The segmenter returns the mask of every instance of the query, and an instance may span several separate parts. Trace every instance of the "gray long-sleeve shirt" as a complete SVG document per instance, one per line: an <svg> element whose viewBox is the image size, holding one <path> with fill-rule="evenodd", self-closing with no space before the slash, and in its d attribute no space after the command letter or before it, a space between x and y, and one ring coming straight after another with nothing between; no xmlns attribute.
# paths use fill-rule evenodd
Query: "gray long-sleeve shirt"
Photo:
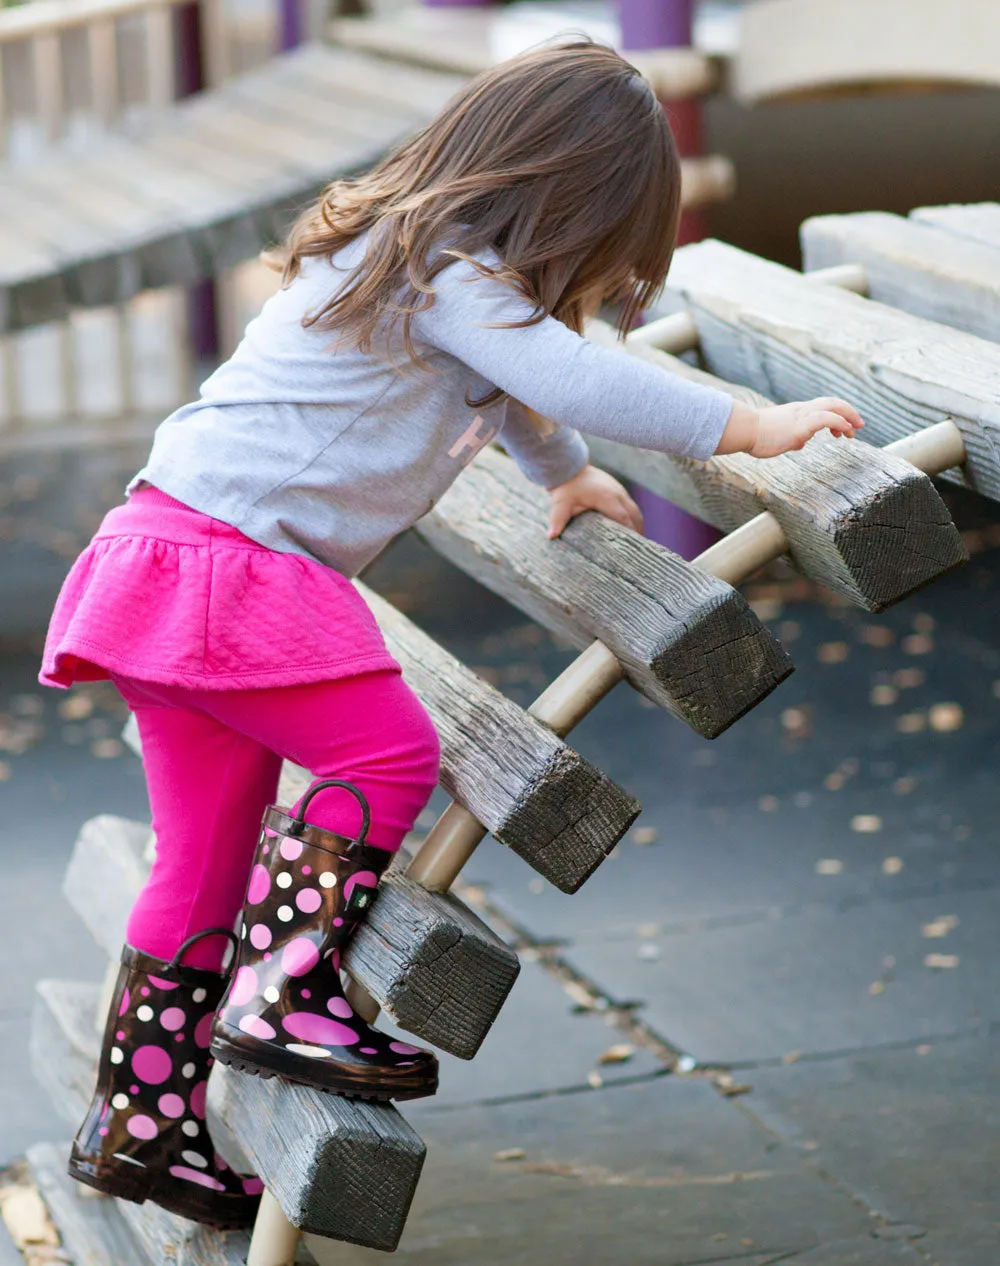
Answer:
<svg viewBox="0 0 1000 1266"><path fill-rule="evenodd" d="M358 238L333 259L309 259L297 280L267 301L232 357L204 382L199 400L180 409L158 426L148 463L130 484L131 491L143 480L272 549L309 556L353 577L395 537L427 512L483 446L496 438L534 482L553 488L576 474L588 459L581 432L703 459L715 451L731 410L731 397L672 375L647 362L589 342L551 317L526 328L496 328L530 313L529 303L460 260L437 276L434 306L413 320L413 342L430 369L410 365L401 346L364 353L338 343L336 334L302 326L302 318L324 304L363 254L365 239ZM466 403L484 398L496 385L511 396L505 403L479 409ZM522 404L555 424L547 435L527 416Z"/></svg>

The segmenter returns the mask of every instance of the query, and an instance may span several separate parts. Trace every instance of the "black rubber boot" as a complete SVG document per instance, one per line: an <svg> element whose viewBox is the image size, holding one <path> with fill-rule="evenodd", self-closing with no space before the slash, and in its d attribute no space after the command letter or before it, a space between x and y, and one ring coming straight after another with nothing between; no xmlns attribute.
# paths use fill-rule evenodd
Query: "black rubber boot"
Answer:
<svg viewBox="0 0 1000 1266"><path fill-rule="evenodd" d="M236 971L213 1026L212 1053L218 1060L250 1073L281 1078L343 1095L370 1099L413 1098L433 1094L437 1088L437 1057L372 1029L353 1010L344 994L339 973L341 954L375 898L379 878L393 855L365 844L370 818L367 802L357 787L334 779L316 784L303 799L295 817L272 805L266 812L246 898ZM307 823L304 816L312 795L327 787L344 787L362 804L363 828L355 842Z"/></svg>
<svg viewBox="0 0 1000 1266"><path fill-rule="evenodd" d="M229 975L181 965L187 948L206 935L224 935L235 941L231 930L213 929L188 939L168 963L125 945L104 1037L95 1096L72 1146L68 1169L72 1177L109 1195L139 1203L149 1200L172 1212L221 1230L253 1226L263 1185L258 1178L234 1173L215 1152L205 1120L207 1079L212 1060L209 1049L212 1019L226 986Z"/></svg>

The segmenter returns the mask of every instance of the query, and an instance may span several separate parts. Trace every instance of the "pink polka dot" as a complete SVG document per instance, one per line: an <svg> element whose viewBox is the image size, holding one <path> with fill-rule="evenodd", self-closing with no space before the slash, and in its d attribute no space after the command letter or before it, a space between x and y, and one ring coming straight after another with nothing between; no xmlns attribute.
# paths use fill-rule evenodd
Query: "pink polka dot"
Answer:
<svg viewBox="0 0 1000 1266"><path fill-rule="evenodd" d="M158 1129L154 1120L148 1116L141 1114L130 1117L126 1124L127 1131L135 1137L144 1140L151 1140L157 1136Z"/></svg>
<svg viewBox="0 0 1000 1266"><path fill-rule="evenodd" d="M271 884L270 874L267 868L260 863L253 867L247 893L247 904L254 905L261 903L269 893Z"/></svg>
<svg viewBox="0 0 1000 1266"><path fill-rule="evenodd" d="M175 1042L181 1042L185 1041L183 1032L178 1032L175 1036Z"/></svg>
<svg viewBox="0 0 1000 1266"><path fill-rule="evenodd" d="M352 1019L354 1014L350 1005L344 997L333 997L328 1000L327 1005L328 1010L334 1015L342 1019Z"/></svg>
<svg viewBox="0 0 1000 1266"><path fill-rule="evenodd" d="M410 1055L421 1054L420 1049L406 1043L397 1041L392 1041L389 1045L391 1050L399 1054L406 1055Z"/></svg>
<svg viewBox="0 0 1000 1266"><path fill-rule="evenodd" d="M168 991L178 988L177 983L168 981L158 977L150 975L148 978L153 985L162 990Z"/></svg>
<svg viewBox="0 0 1000 1266"><path fill-rule="evenodd" d="M271 944L272 936L271 930L263 923L253 924L250 930L249 937L252 945L259 950L264 950Z"/></svg>
<svg viewBox="0 0 1000 1266"><path fill-rule="evenodd" d="M175 1119L184 1115L185 1109L185 1102L179 1095L172 1093L168 1093L161 1096L158 1101L158 1106L159 1110L164 1116Z"/></svg>
<svg viewBox="0 0 1000 1266"><path fill-rule="evenodd" d="M225 1191L225 1184L210 1174L195 1170L185 1166L177 1165L169 1167L169 1172L172 1176L190 1181L216 1191Z"/></svg>
<svg viewBox="0 0 1000 1266"><path fill-rule="evenodd" d="M171 1007L165 1009L162 1013L160 1019L161 1025L169 1031L174 1032L183 1027L186 1018L183 1010L178 1007Z"/></svg>
<svg viewBox="0 0 1000 1266"><path fill-rule="evenodd" d="M162 1047L151 1045L143 1045L132 1054L132 1068L138 1080L150 1084L159 1084L165 1081L170 1075L172 1065L170 1056Z"/></svg>
<svg viewBox="0 0 1000 1266"><path fill-rule="evenodd" d="M213 1013L207 1013L197 1024L194 1031L194 1040L196 1045L202 1049L206 1049L210 1046L212 1022L214 1018Z"/></svg>
<svg viewBox="0 0 1000 1266"><path fill-rule="evenodd" d="M271 1040L277 1035L274 1028L260 1017L253 1014L249 1014L242 1017L239 1021L238 1027L244 1032L263 1040Z"/></svg>
<svg viewBox="0 0 1000 1266"><path fill-rule="evenodd" d="M141 996L146 997L150 996L150 989L144 985L140 990Z"/></svg>
<svg viewBox="0 0 1000 1266"><path fill-rule="evenodd" d="M129 1089L130 1094L135 1095L139 1093L140 1087L136 1084L132 1084Z"/></svg>
<svg viewBox="0 0 1000 1266"><path fill-rule="evenodd" d="M272 954L269 950L263 953L263 958L265 962L269 962L272 958Z"/></svg>
<svg viewBox="0 0 1000 1266"><path fill-rule="evenodd" d="M119 1030L116 1034L116 1040L121 1041L125 1040L125 1034L124 1030Z"/></svg>
<svg viewBox="0 0 1000 1266"><path fill-rule="evenodd" d="M285 860L292 861L296 860L301 854L303 850L303 845L301 841L293 838L286 838L281 841L279 852Z"/></svg>
<svg viewBox="0 0 1000 1266"><path fill-rule="evenodd" d="M309 1042L347 1046L355 1044L359 1039L357 1033L337 1021L307 1012L293 1012L282 1020L283 1027L293 1036Z"/></svg>
<svg viewBox="0 0 1000 1266"><path fill-rule="evenodd" d="M101 1137L107 1136L109 1132L109 1127L105 1126L99 1128L98 1132Z"/></svg>
<svg viewBox="0 0 1000 1266"><path fill-rule="evenodd" d="M304 888L297 893L295 900L297 906L303 913L313 913L319 909L322 904L322 898L318 890L310 888Z"/></svg>
<svg viewBox="0 0 1000 1266"><path fill-rule="evenodd" d="M337 917L333 920L334 926L339 927L343 925L344 921L342 917Z"/></svg>
<svg viewBox="0 0 1000 1266"><path fill-rule="evenodd" d="M282 952L281 959L281 967L287 975L295 977L304 975L315 967L319 960L319 950L307 937L297 937L288 943Z"/></svg>
<svg viewBox="0 0 1000 1266"><path fill-rule="evenodd" d="M378 885L378 876L372 871L361 871L351 876L345 881L343 889L345 900L349 901L352 892L355 886L359 885L373 889L376 889Z"/></svg>
<svg viewBox="0 0 1000 1266"><path fill-rule="evenodd" d="M242 1006L249 1002L256 994L258 985L256 973L251 967L243 966L238 971L234 980L229 997L229 1003L234 1006Z"/></svg>
<svg viewBox="0 0 1000 1266"><path fill-rule="evenodd" d="M359 1048L361 1053L369 1055L377 1055L378 1053L377 1048L369 1047L365 1047L363 1048Z"/></svg>
<svg viewBox="0 0 1000 1266"><path fill-rule="evenodd" d="M262 856L268 856L270 852L270 844L264 844L262 851Z"/></svg>
<svg viewBox="0 0 1000 1266"><path fill-rule="evenodd" d="M130 994L128 989L126 988L123 993L121 1004L119 1010L119 1016L123 1015L128 1011L130 1003Z"/></svg>
<svg viewBox="0 0 1000 1266"><path fill-rule="evenodd" d="M311 998L311 990L304 988L301 991L302 998L307 1000Z"/></svg>
<svg viewBox="0 0 1000 1266"><path fill-rule="evenodd" d="M202 1081L197 1084L191 1092L190 1099L190 1106L192 1113L200 1119L204 1119L206 1110L207 1081Z"/></svg>
<svg viewBox="0 0 1000 1266"><path fill-rule="evenodd" d="M253 1195L262 1194L264 1187L264 1183L258 1178L252 1177L241 1180L244 1191L247 1195Z"/></svg>
<svg viewBox="0 0 1000 1266"><path fill-rule="evenodd" d="M311 874L312 870L311 866L307 865L302 865L301 870L302 874L307 876Z"/></svg>

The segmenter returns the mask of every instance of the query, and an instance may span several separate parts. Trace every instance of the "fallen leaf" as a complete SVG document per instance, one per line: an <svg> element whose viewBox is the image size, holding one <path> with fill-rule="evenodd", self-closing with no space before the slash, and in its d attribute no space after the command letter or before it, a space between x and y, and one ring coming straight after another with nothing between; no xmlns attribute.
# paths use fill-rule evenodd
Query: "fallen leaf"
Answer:
<svg viewBox="0 0 1000 1266"><path fill-rule="evenodd" d="M859 632L859 638L862 642L874 647L886 647L892 645L895 640L895 634L890 627L878 625L869 625L862 628Z"/></svg>
<svg viewBox="0 0 1000 1266"><path fill-rule="evenodd" d="M913 620L913 626L916 631L923 633L930 633L936 626L936 621L930 614L924 613L918 613Z"/></svg>
<svg viewBox="0 0 1000 1266"><path fill-rule="evenodd" d="M916 778L909 776L904 776L899 778L893 783L892 788L893 792L898 795L903 795L910 794L915 788L917 784Z"/></svg>
<svg viewBox="0 0 1000 1266"><path fill-rule="evenodd" d="M891 856L884 859L882 865L882 872L888 875L894 875L900 873L904 868L905 863L902 858L895 856Z"/></svg>
<svg viewBox="0 0 1000 1266"><path fill-rule="evenodd" d="M94 706L93 700L89 695L81 693L73 693L58 704L58 715L67 720L83 720L92 714Z"/></svg>
<svg viewBox="0 0 1000 1266"><path fill-rule="evenodd" d="M492 1159L497 1162L508 1162L522 1159L527 1155L524 1149L515 1147L494 1153Z"/></svg>
<svg viewBox="0 0 1000 1266"><path fill-rule="evenodd" d="M817 647L817 660L823 664L834 664L844 662L849 657L849 648L846 642L830 642L821 644Z"/></svg>
<svg viewBox="0 0 1000 1266"><path fill-rule="evenodd" d="M782 1057L782 1063L788 1065L794 1064L800 1060L802 1056L802 1052L799 1050L794 1050L787 1053Z"/></svg>
<svg viewBox="0 0 1000 1266"><path fill-rule="evenodd" d="M724 1073L718 1075L715 1079L715 1085L726 1097L733 1097L750 1092L752 1088L749 1084L737 1082L730 1074Z"/></svg>
<svg viewBox="0 0 1000 1266"><path fill-rule="evenodd" d="M104 738L93 741L90 746L91 755L99 759L112 759L121 756L124 752L124 746L118 739L110 738Z"/></svg>
<svg viewBox="0 0 1000 1266"><path fill-rule="evenodd" d="M778 640L784 643L795 641L801 634L801 626L798 622L792 621L784 621L779 626L777 630Z"/></svg>
<svg viewBox="0 0 1000 1266"><path fill-rule="evenodd" d="M960 921L956 915L946 915L937 918L922 925L921 932L922 936L929 939L936 939L945 937L948 933L958 926Z"/></svg>
<svg viewBox="0 0 1000 1266"><path fill-rule="evenodd" d="M593 1088L598 1089L604 1086L604 1081L600 1074L595 1070L588 1073L587 1080L588 1084Z"/></svg>
<svg viewBox="0 0 1000 1266"><path fill-rule="evenodd" d="M898 690L892 685L883 684L877 685L870 691L870 701L873 706L890 706L896 702L898 698Z"/></svg>
<svg viewBox="0 0 1000 1266"><path fill-rule="evenodd" d="M621 1063L629 1061L635 1053L635 1047L629 1044L625 1043L615 1045L607 1049L599 1056L597 1061L600 1065Z"/></svg>
<svg viewBox="0 0 1000 1266"><path fill-rule="evenodd" d="M637 952L637 956L640 960L649 961L653 961L657 960L661 957L662 951L658 945L651 943L646 943L639 946Z"/></svg>
<svg viewBox="0 0 1000 1266"><path fill-rule="evenodd" d="M824 786L829 790L834 791L842 789L846 780L843 774L838 771L834 771L825 777L824 782Z"/></svg>
<svg viewBox="0 0 1000 1266"><path fill-rule="evenodd" d="M962 706L956 703L941 703L930 706L928 715L929 723L932 729L938 732L952 732L961 728L964 722L964 712Z"/></svg>
<svg viewBox="0 0 1000 1266"><path fill-rule="evenodd" d="M924 684L926 676L923 670L915 668L903 668L893 674L893 681L896 687L903 689L915 688Z"/></svg>
<svg viewBox="0 0 1000 1266"><path fill-rule="evenodd" d="M900 733L917 733L923 731L926 725L926 718L922 712L911 712L913 713L904 714L896 718L895 727Z"/></svg>
<svg viewBox="0 0 1000 1266"><path fill-rule="evenodd" d="M833 875L842 873L845 864L840 860L836 859L822 859L817 862L815 867L816 873L824 875Z"/></svg>
<svg viewBox="0 0 1000 1266"><path fill-rule="evenodd" d="M786 708L782 711L780 719L783 728L790 737L798 739L808 737L812 730L811 708L804 706Z"/></svg>
<svg viewBox="0 0 1000 1266"><path fill-rule="evenodd" d="M28 1249L32 1246L44 1245L55 1247L59 1246L59 1237L49 1218L47 1209L38 1191L32 1187L17 1185L0 1188L0 1214L17 1247L22 1250Z"/></svg>
<svg viewBox="0 0 1000 1266"><path fill-rule="evenodd" d="M537 895L543 893L545 889L545 881L541 878L532 878L528 884L529 891Z"/></svg>
<svg viewBox="0 0 1000 1266"><path fill-rule="evenodd" d="M914 655L921 655L930 653L934 647L933 639L925 633L917 633L906 636L902 641L901 648L905 654Z"/></svg>
<svg viewBox="0 0 1000 1266"><path fill-rule="evenodd" d="M658 834L657 828L648 826L634 828L631 834L634 844L641 846L648 846L656 841Z"/></svg>
<svg viewBox="0 0 1000 1266"><path fill-rule="evenodd" d="M921 1045L915 1048L917 1055L922 1057L930 1054L933 1048L929 1045Z"/></svg>
<svg viewBox="0 0 1000 1266"><path fill-rule="evenodd" d="M881 816L870 814L860 814L853 817L850 823L851 829L857 833L875 833L882 829L883 822Z"/></svg>
<svg viewBox="0 0 1000 1266"><path fill-rule="evenodd" d="M782 602L776 599L760 597L750 600L747 604L761 622L766 622L776 619L782 614L783 606Z"/></svg>
<svg viewBox="0 0 1000 1266"><path fill-rule="evenodd" d="M873 995L878 995L884 992L885 986L883 981L873 981L868 988L868 992Z"/></svg>
<svg viewBox="0 0 1000 1266"><path fill-rule="evenodd" d="M933 953L925 956L924 961L925 966L936 969L949 969L958 967L960 960L958 955L949 955Z"/></svg>
<svg viewBox="0 0 1000 1266"><path fill-rule="evenodd" d="M779 807L779 802L777 798L771 795L767 795L760 798L758 802L758 806L761 811L768 812L775 812Z"/></svg>
<svg viewBox="0 0 1000 1266"><path fill-rule="evenodd" d="M661 930L661 925L658 923L644 923L636 927L635 932L636 937L642 939L648 939L657 936Z"/></svg>
<svg viewBox="0 0 1000 1266"><path fill-rule="evenodd" d="M16 715L24 717L36 717L44 714L44 701L40 696L31 694L22 694L12 697L10 703L11 709Z"/></svg>

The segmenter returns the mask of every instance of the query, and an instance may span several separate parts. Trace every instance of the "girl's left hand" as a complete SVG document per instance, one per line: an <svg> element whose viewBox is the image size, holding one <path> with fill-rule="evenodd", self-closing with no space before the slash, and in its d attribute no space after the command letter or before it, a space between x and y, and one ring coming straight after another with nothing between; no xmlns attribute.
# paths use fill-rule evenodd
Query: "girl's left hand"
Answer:
<svg viewBox="0 0 1000 1266"><path fill-rule="evenodd" d="M548 537L552 539L559 537L572 518L586 510L594 510L620 524L641 534L643 530L643 517L639 508L619 480L587 463L577 475L563 484L549 490L550 506Z"/></svg>

